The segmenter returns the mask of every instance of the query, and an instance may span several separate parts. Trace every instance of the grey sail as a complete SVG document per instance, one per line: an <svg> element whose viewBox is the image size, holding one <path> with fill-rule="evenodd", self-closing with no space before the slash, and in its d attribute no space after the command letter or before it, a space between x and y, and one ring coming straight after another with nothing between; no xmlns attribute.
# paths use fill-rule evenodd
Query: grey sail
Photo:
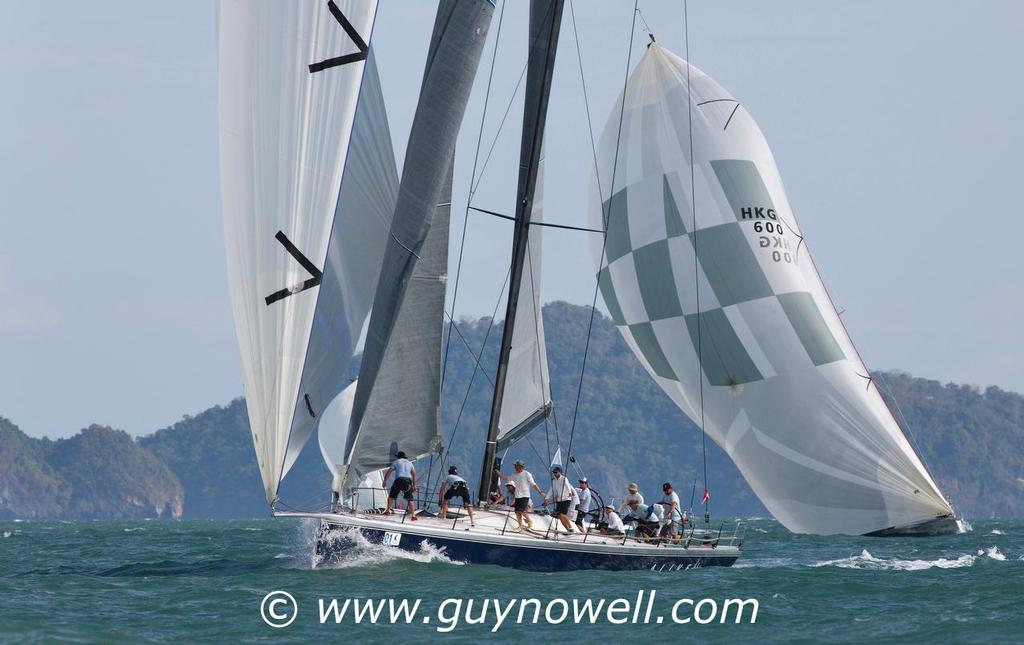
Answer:
<svg viewBox="0 0 1024 645"><path fill-rule="evenodd" d="M443 0L439 5L427 58L419 101L410 134L396 208L374 299L346 442L346 463L352 464L353 459L387 461L389 454L371 455L360 447L364 419L374 392L382 382L385 353L393 338L403 301L425 243L453 161L455 145L494 8L492 4L484 0L463 1ZM440 336L440 323L432 331Z"/></svg>
<svg viewBox="0 0 1024 645"><path fill-rule="evenodd" d="M437 451L440 444L439 420L440 408L440 367L447 274L452 175L451 166L433 217L433 221L407 288L362 421L349 464L349 482L360 481L365 474L388 465L395 450L401 449L411 457Z"/></svg>

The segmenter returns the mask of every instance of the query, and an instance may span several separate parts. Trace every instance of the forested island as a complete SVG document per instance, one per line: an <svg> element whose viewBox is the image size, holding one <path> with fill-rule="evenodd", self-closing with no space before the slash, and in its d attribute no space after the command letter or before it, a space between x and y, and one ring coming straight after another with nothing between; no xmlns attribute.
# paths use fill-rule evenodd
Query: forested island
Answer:
<svg viewBox="0 0 1024 645"><path fill-rule="evenodd" d="M185 417L174 425L134 439L122 431L93 424L68 439L30 438L11 421L0 416L0 519L258 518L269 515L253 451L244 401L240 399ZM545 473L549 454L559 445L565 453L571 433L576 464L605 498L621 497L628 482L637 481L643 491L658 492L661 482L670 479L687 499L694 481L702 478L701 434L647 376L609 320L597 314L574 432L572 424L590 308L558 302L544 306L544 316L556 417L514 448L508 456L526 459L535 473ZM1024 396L994 387L948 384L899 372L877 372L874 379L943 491L965 517L1024 517ZM445 374L442 425L450 461L471 478L476 477L487 417L500 325L485 319L460 321L461 336L453 336ZM710 441L706 442L713 513L718 516L763 516L767 513L726 455ZM329 477L313 437L282 486L281 499L293 506L318 506L328 498ZM475 376L473 352L478 351L486 336L487 345ZM430 463L419 463L421 475L431 469Z"/></svg>

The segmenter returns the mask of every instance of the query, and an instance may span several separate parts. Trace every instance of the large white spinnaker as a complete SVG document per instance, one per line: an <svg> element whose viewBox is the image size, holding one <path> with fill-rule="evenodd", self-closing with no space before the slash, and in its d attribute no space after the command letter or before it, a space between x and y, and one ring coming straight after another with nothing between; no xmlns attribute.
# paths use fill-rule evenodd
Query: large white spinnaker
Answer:
<svg viewBox="0 0 1024 645"><path fill-rule="evenodd" d="M511 348L497 438L498 451L508 447L545 421L550 413L552 406L540 293L543 226L531 226L526 250ZM531 218L534 223L543 222L543 192L544 158L539 161Z"/></svg>
<svg viewBox="0 0 1024 645"><path fill-rule="evenodd" d="M219 0L217 6L222 203L230 290L253 440L268 502L275 502L278 487L329 402L344 386L343 376L372 300L397 189L397 178L387 121L369 46L377 1L312 0L281 2L274 0Z"/></svg>
<svg viewBox="0 0 1024 645"><path fill-rule="evenodd" d="M702 389L704 431L729 454L766 507L791 531L820 534L861 534L928 521L953 511L909 444L871 381L819 278L784 191L776 165L762 133L742 105L704 73L654 43L628 79L619 133L620 103L616 105L601 138L598 170L603 192L589 209L594 225L606 225L605 243L595 246L600 289L614 323L651 376L686 414L700 423Z"/></svg>

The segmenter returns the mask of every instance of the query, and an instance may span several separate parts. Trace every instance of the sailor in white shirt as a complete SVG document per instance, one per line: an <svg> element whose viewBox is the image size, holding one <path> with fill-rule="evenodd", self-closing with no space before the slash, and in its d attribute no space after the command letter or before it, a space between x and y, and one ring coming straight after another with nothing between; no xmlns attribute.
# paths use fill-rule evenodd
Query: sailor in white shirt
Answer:
<svg viewBox="0 0 1024 645"><path fill-rule="evenodd" d="M663 497L661 504L664 508L668 522L663 532L674 539L678 537L678 530L677 523L681 523L683 519L679 495L673 489L672 484L666 481L663 485Z"/></svg>
<svg viewBox="0 0 1024 645"><path fill-rule="evenodd" d="M573 501L577 496L576 489L569 484L568 480L563 474L561 466L556 465L552 467L552 485L548 495L545 501L545 505L555 503L556 505L555 514L567 532L573 532L569 519L568 514Z"/></svg>
<svg viewBox="0 0 1024 645"><path fill-rule="evenodd" d="M623 536L625 533L625 528L622 520L611 504L605 506L605 522L606 526L599 528L599 532L604 535Z"/></svg>
<svg viewBox="0 0 1024 645"><path fill-rule="evenodd" d="M638 490L638 485L635 483L630 483L628 487L628 493L619 509L618 513L623 516L628 515L630 511L629 504L634 500L643 506L645 502L643 495Z"/></svg>
<svg viewBox="0 0 1024 645"><path fill-rule="evenodd" d="M634 500L629 501L630 514L623 518L623 523L636 522L636 536L639 541L641 537L648 538L652 538L657 536L662 522L664 518L664 509L658 504L645 505Z"/></svg>
<svg viewBox="0 0 1024 645"><path fill-rule="evenodd" d="M580 531L584 531L584 520L587 514L590 509L592 497L592 492L589 487L589 482L585 476L579 480L579 487L577 490L578 503L576 509L577 511L575 523Z"/></svg>
<svg viewBox="0 0 1024 645"><path fill-rule="evenodd" d="M517 523L516 531L522 531L524 523L527 529L532 529L532 521L529 516L528 509L530 501L531 489L535 490L543 496L543 491L535 481L531 473L525 469L525 463L518 459L514 465L515 472L509 475L505 475L495 469L500 479L515 485L513 509L515 510Z"/></svg>

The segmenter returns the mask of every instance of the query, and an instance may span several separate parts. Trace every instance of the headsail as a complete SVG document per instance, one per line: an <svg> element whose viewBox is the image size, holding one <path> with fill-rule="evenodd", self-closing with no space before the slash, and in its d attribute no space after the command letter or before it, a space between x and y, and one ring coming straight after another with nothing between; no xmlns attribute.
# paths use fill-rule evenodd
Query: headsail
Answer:
<svg viewBox="0 0 1024 645"><path fill-rule="evenodd" d="M410 320L408 328L400 324L410 282L417 272L417 265L426 249L432 222L448 179L458 134L494 7L485 0L466 2L440 0L419 100L409 139L397 203L374 300L353 407L346 447L347 481L357 481L371 464L386 464L392 456L382 437L371 436L391 423L395 433L437 433L436 412L432 427L398 427L400 415L392 408L395 418L385 421L374 410L373 398L381 391L379 404L392 405L382 394L399 385L399 370L388 369L387 355L391 344L405 347L412 337L408 334L430 333L437 336L437 360L432 352L422 353L416 368L439 372L441 320ZM411 415L420 420L439 395L439 387L434 381L418 383L414 392L407 392ZM424 305L439 316L444 312L434 304ZM410 307L420 307L420 303L410 302ZM443 283L440 305L443 309ZM427 387L438 391L428 393Z"/></svg>
<svg viewBox="0 0 1024 645"><path fill-rule="evenodd" d="M344 386L341 378L368 311L394 203L396 175L387 123L369 45L377 3L372 1L278 2L271 0L220 0L217 4L222 202L230 289L243 370L246 399L256 452L268 502L274 503L280 481L308 438L318 414Z"/></svg>
<svg viewBox="0 0 1024 645"><path fill-rule="evenodd" d="M499 450L509 446L545 420L550 413L552 406L540 293L543 226L531 226L520 283L520 299L513 335L497 440ZM531 223L543 223L543 187L544 161L542 156L538 168Z"/></svg>
<svg viewBox="0 0 1024 645"><path fill-rule="evenodd" d="M399 310L390 342L385 349L374 387L355 437L349 464L349 481L353 483L372 471L388 466L396 450L402 450L412 458L438 450L440 443L439 417L440 411L440 368L447 273L452 174L449 170L427 237L421 249Z"/></svg>
<svg viewBox="0 0 1024 645"><path fill-rule="evenodd" d="M744 108L707 75L653 43L628 80L619 142L619 104L606 127L599 148L599 175L604 184L603 200L590 208L593 223L607 227L604 245L595 249L600 289L612 319L647 371L686 414L699 423L702 388L705 431L730 455L762 502L786 527L795 532L860 534L944 516L952 511L882 401L832 305L810 257L764 137Z"/></svg>

